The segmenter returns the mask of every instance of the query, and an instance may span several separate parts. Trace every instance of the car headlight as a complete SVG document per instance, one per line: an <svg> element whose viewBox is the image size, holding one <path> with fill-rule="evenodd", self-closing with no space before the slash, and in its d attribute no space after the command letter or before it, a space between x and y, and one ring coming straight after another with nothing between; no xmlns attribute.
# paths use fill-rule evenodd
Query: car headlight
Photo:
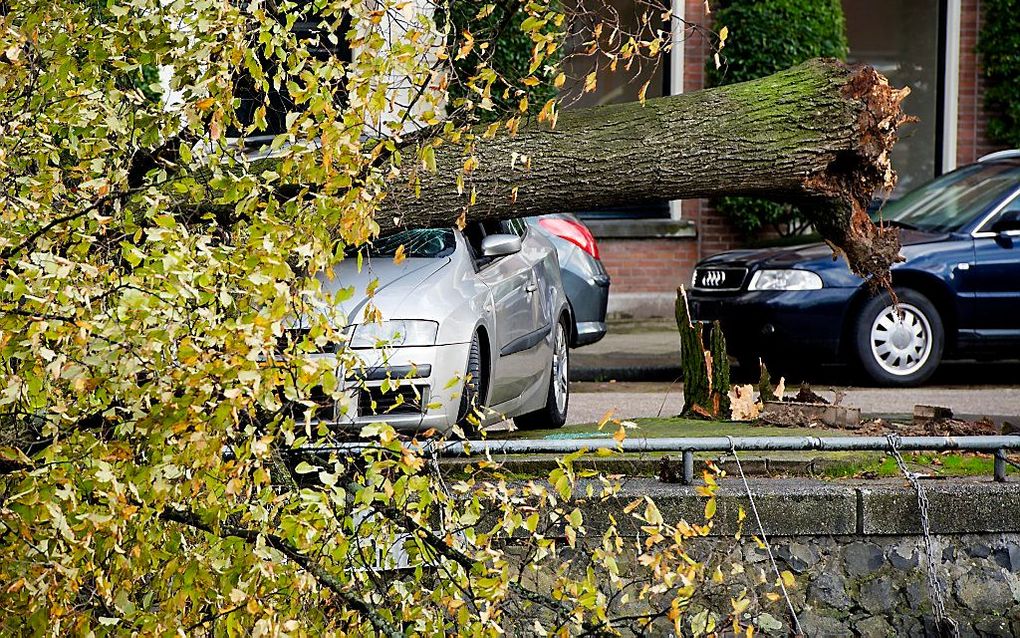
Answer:
<svg viewBox="0 0 1020 638"><path fill-rule="evenodd" d="M752 291L759 290L812 290L821 289L823 285L821 278L811 271L791 269L774 270L759 270L753 275L748 289Z"/></svg>
<svg viewBox="0 0 1020 638"><path fill-rule="evenodd" d="M356 325L351 336L350 348L371 348L379 346L398 347L430 346L435 344L438 328L438 323L433 321L419 320L393 320L376 323L365 323Z"/></svg>

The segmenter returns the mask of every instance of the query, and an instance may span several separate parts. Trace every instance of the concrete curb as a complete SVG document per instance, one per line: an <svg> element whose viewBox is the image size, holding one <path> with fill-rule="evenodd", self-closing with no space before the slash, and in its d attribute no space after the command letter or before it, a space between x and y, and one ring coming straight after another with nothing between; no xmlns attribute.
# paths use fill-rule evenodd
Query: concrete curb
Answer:
<svg viewBox="0 0 1020 638"><path fill-rule="evenodd" d="M919 534L921 529L916 492L902 481L853 481L829 482L807 479L754 480L750 486L766 533L775 536L832 535L882 536ZM935 534L995 533L1014 533L1020 531L1020 483L1001 484L973 479L954 479L943 481L924 481L930 508L931 532ZM599 502L591 502L586 509L586 524L589 534L601 534L614 519L621 533L638 533L642 522L623 512L623 508L636 497L652 496L665 521L703 522L706 499L695 492L696 487L661 483L651 479L626 480L618 497ZM739 479L722 479L717 496L717 510L710 535L729 536L740 530L747 534L755 533L750 505ZM738 520L742 508L747 517L741 526Z"/></svg>
<svg viewBox="0 0 1020 638"><path fill-rule="evenodd" d="M597 367L572 365L570 371L571 381L606 381L610 380L623 381L664 381L671 382L680 378L682 373L680 366L609 366Z"/></svg>

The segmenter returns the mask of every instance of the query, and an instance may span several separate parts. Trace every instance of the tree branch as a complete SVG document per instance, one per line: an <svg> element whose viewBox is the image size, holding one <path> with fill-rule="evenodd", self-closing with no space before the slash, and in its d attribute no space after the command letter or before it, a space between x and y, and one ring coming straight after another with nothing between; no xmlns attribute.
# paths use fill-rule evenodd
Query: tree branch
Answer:
<svg viewBox="0 0 1020 638"><path fill-rule="evenodd" d="M315 561L301 552L284 539L276 535L238 527L228 526L215 530L190 511L167 508L158 516L161 520L182 524L207 533L214 536L239 538L253 545L261 535L267 543L301 568L311 574L317 581L335 594L348 607L357 611L367 619L376 631L391 638L400 638L405 634L380 615L372 606L347 592L341 582Z"/></svg>

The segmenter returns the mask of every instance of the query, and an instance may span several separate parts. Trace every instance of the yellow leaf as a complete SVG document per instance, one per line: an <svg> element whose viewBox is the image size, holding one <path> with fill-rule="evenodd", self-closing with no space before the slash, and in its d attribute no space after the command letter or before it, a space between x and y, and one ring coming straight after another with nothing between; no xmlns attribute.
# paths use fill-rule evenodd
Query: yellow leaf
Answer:
<svg viewBox="0 0 1020 638"><path fill-rule="evenodd" d="M206 110L212 106L215 102L215 99L211 97L207 97L198 101L196 104L196 107L201 110Z"/></svg>
<svg viewBox="0 0 1020 638"><path fill-rule="evenodd" d="M708 500L705 507L705 516L706 520L711 520L716 513L716 499L714 496Z"/></svg>
<svg viewBox="0 0 1020 638"><path fill-rule="evenodd" d="M597 426L600 431L611 419L614 412L615 408L612 408L607 411L599 421Z"/></svg>
<svg viewBox="0 0 1020 638"><path fill-rule="evenodd" d="M553 82L554 87L558 89L563 87L566 79L565 74L561 72L555 78Z"/></svg>
<svg viewBox="0 0 1020 638"><path fill-rule="evenodd" d="M654 502L650 498L646 498L646 507L644 515L645 520L652 525L661 525L664 519Z"/></svg>
<svg viewBox="0 0 1020 638"><path fill-rule="evenodd" d="M784 585L788 588L794 588L796 584L795 578L790 571L783 571L780 575L782 579Z"/></svg>
<svg viewBox="0 0 1020 638"><path fill-rule="evenodd" d="M469 31L465 30L462 34L464 38L464 42L459 49L455 59L458 60L465 58L471 51L474 45L474 39L472 35Z"/></svg>
<svg viewBox="0 0 1020 638"><path fill-rule="evenodd" d="M613 439L619 444L625 440L626 436L626 429L621 425L614 434Z"/></svg>
<svg viewBox="0 0 1020 638"><path fill-rule="evenodd" d="M434 149L432 146L428 146L422 150L422 161L425 168L434 174L437 170L436 165Z"/></svg>
<svg viewBox="0 0 1020 638"><path fill-rule="evenodd" d="M735 617L741 614L749 607L750 603L750 599L746 598L743 598L735 600L731 599L731 604L733 608L733 613Z"/></svg>
<svg viewBox="0 0 1020 638"><path fill-rule="evenodd" d="M586 93L591 92L595 90L597 85L597 76L596 72L592 72L586 76L583 92Z"/></svg>
<svg viewBox="0 0 1020 638"><path fill-rule="evenodd" d="M724 26L720 29L719 33L720 47L724 44L728 36L728 26Z"/></svg>
<svg viewBox="0 0 1020 638"><path fill-rule="evenodd" d="M394 264L398 265L402 263L406 258L406 254L405 247L402 243L396 250L393 258Z"/></svg>

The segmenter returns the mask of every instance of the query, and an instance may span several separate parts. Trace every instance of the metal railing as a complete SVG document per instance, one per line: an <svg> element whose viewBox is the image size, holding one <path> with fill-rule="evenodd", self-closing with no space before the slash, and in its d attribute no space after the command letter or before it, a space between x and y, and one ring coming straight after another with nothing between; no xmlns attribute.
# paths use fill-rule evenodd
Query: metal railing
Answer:
<svg viewBox="0 0 1020 638"><path fill-rule="evenodd" d="M993 474L995 481L1004 482L1006 478L1006 450L1020 450L1020 436L890 436L834 437L786 436L643 438L629 438L619 442L611 438L560 439L513 439L466 441L456 440L436 442L428 441L419 443L420 451L424 456L446 457L489 456L519 454L563 454L585 450L603 449L626 453L665 452L678 452L682 454L683 468L682 482L689 485L694 479L694 452L817 451L966 451L994 453ZM303 453L325 453L339 451L355 451L375 446L369 442L351 442L332 445L315 445L302 448Z"/></svg>

